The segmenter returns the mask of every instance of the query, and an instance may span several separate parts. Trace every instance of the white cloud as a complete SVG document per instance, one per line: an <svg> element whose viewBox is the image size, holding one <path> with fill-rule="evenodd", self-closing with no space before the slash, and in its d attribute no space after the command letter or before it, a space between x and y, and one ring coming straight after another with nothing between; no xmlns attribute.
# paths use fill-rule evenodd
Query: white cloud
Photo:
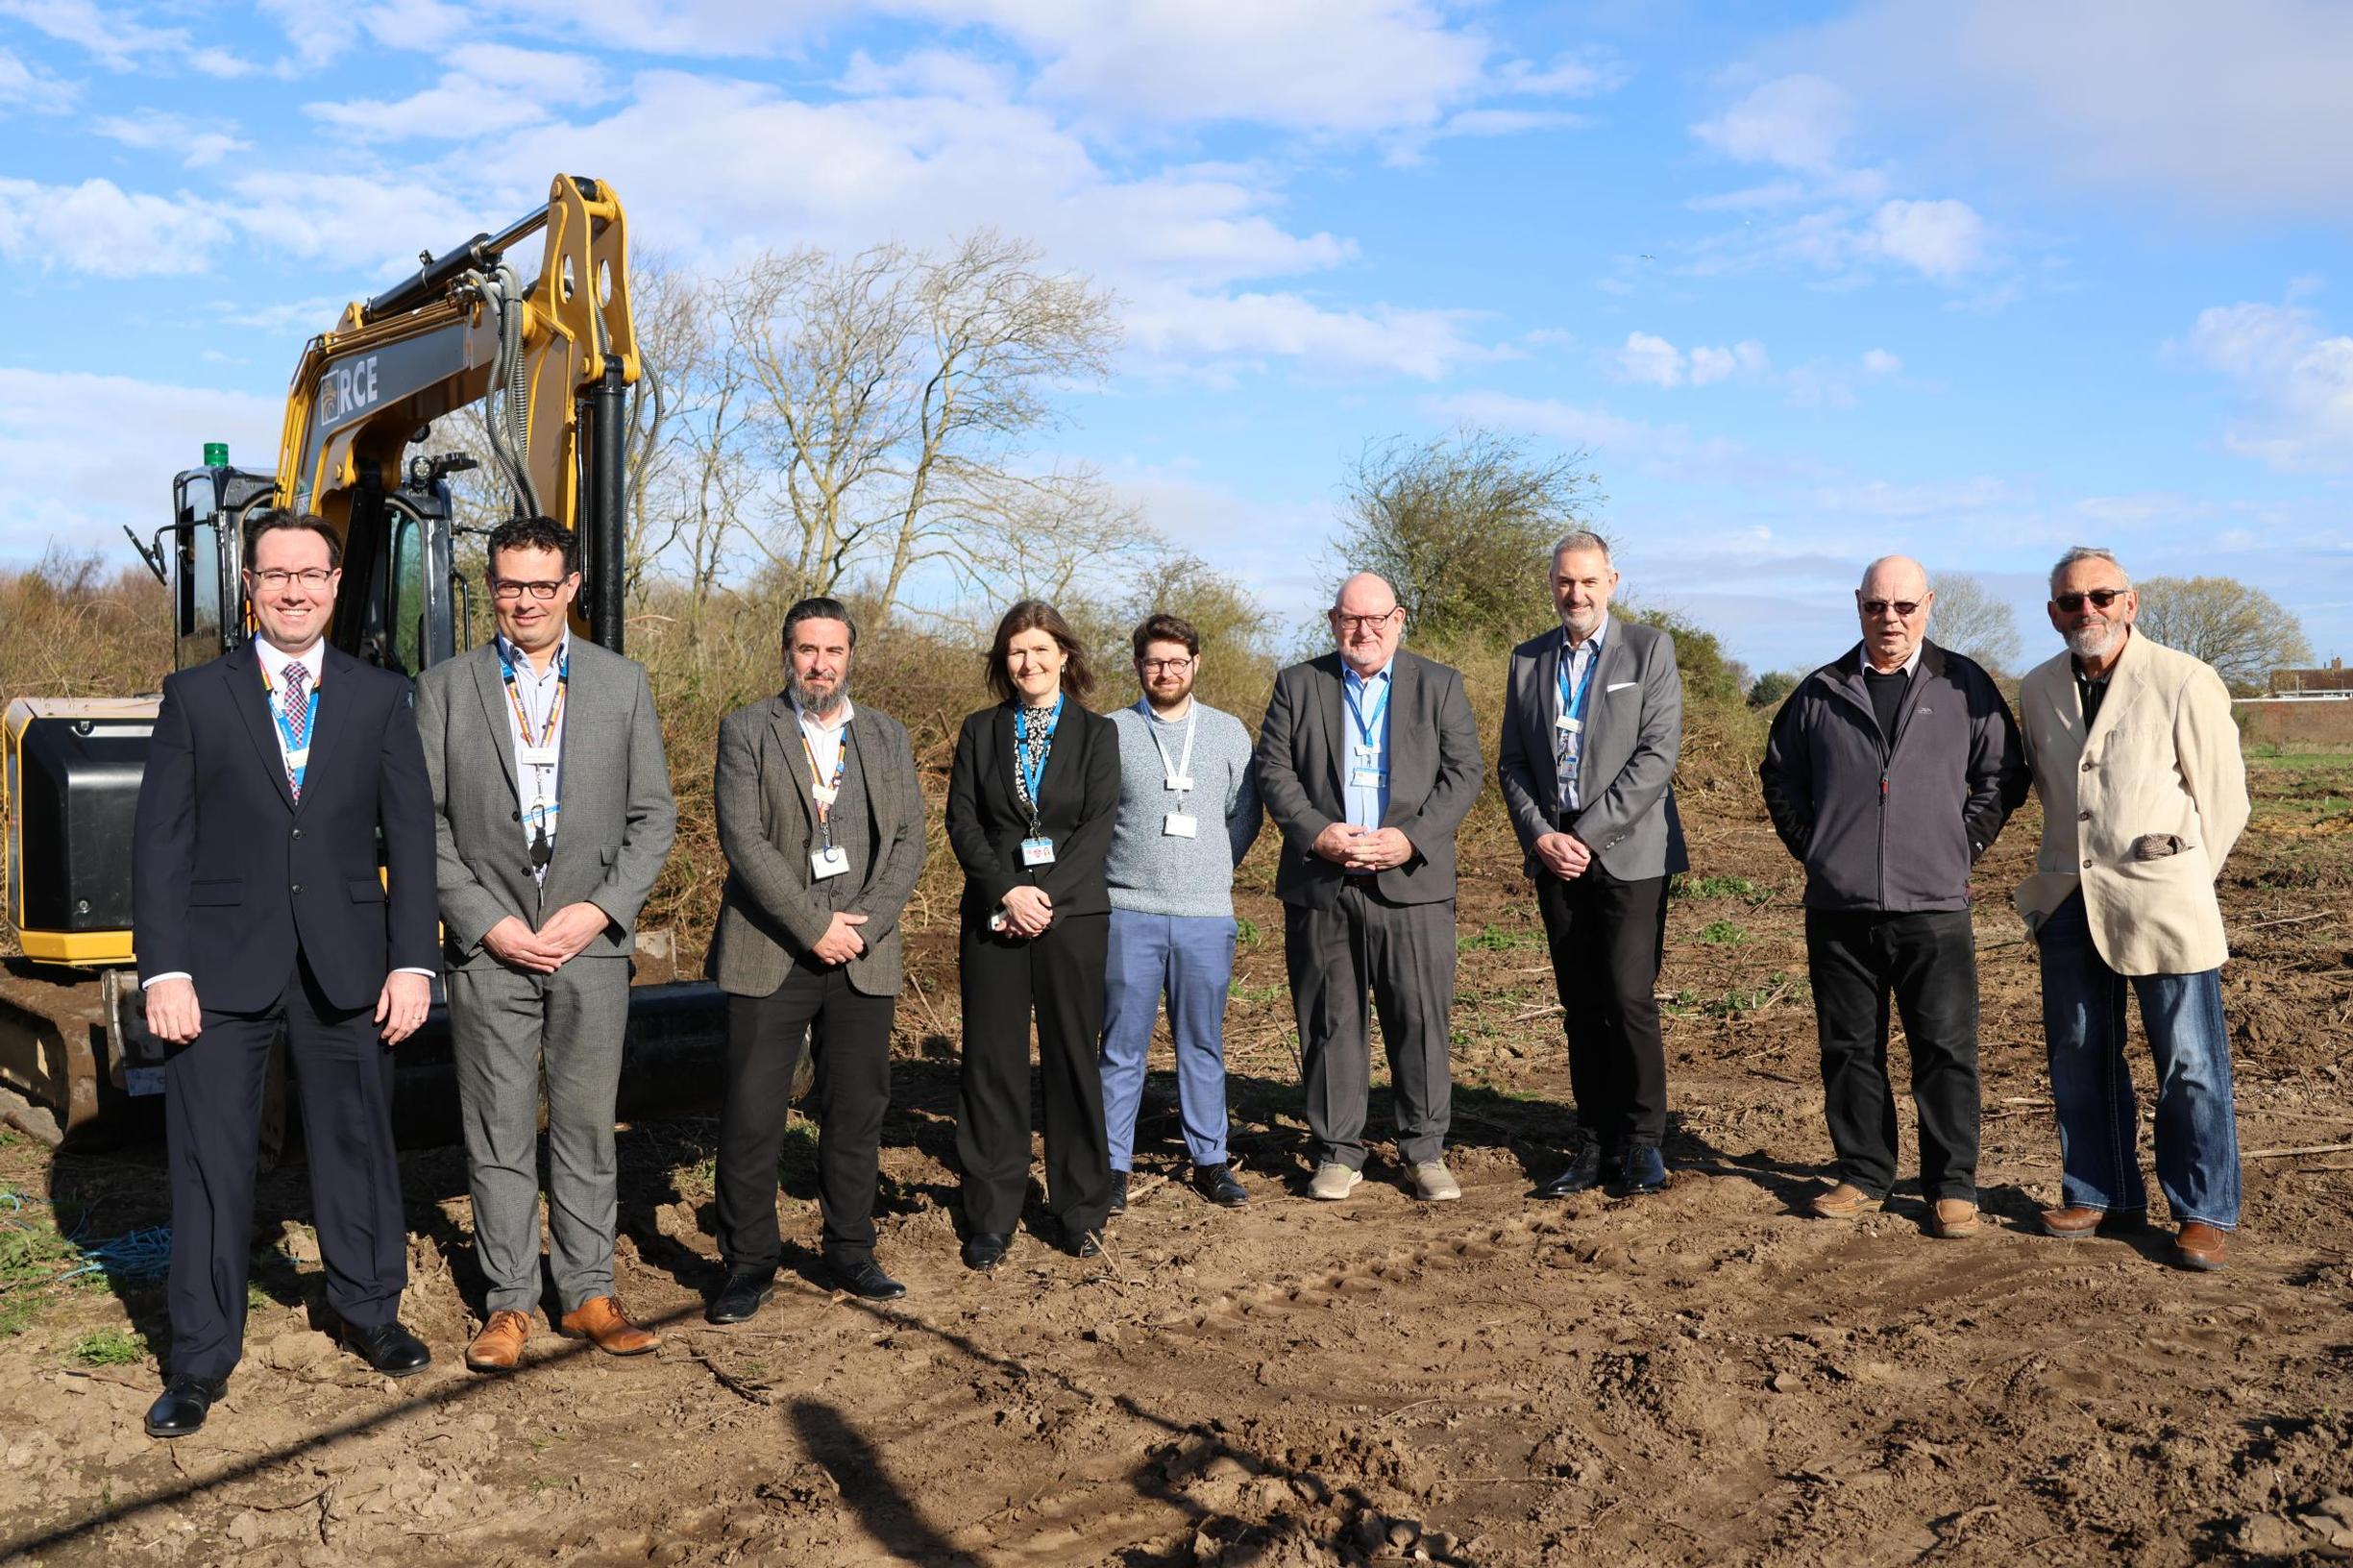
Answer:
<svg viewBox="0 0 2353 1568"><path fill-rule="evenodd" d="M11 50L0 49L0 110L12 106L46 113L62 113L71 107L77 96L77 87L23 61Z"/></svg>
<svg viewBox="0 0 2353 1568"><path fill-rule="evenodd" d="M184 29L159 29L137 22L120 11L104 11L91 0L0 0L0 15L12 17L47 37L81 47L112 69L131 69L142 57L180 52L189 47L189 37Z"/></svg>
<svg viewBox="0 0 2353 1568"><path fill-rule="evenodd" d="M1762 377L1770 372L1770 359L1762 345L1754 340L1744 340L1729 347L1696 346L1690 352L1690 376L1693 386L1703 386L1729 380L1736 376Z"/></svg>
<svg viewBox="0 0 2353 1568"><path fill-rule="evenodd" d="M1614 374L1623 380L1668 389L1683 386L1703 387L1738 379L1754 381L1767 380L1772 375L1771 357L1762 344L1751 338L1728 346L1698 345L1686 352L1660 336L1633 331L1613 355Z"/></svg>
<svg viewBox="0 0 2353 1568"><path fill-rule="evenodd" d="M475 44L451 52L451 68L437 85L399 101L338 98L306 103L305 113L364 140L433 139L462 141L549 121L556 105L586 107L611 96L599 64L583 56L526 50L496 44Z"/></svg>
<svg viewBox="0 0 2353 1568"><path fill-rule="evenodd" d="M1466 334L1467 313L1377 306L1358 308L1328 308L1294 294L1243 292L1229 297L1178 292L1130 303L1124 317L1131 344L1144 355L1147 370L1155 359L1226 378L1238 367L1262 368L1268 359L1284 360L1313 377L1357 377L1370 373L1436 381L1465 363L1498 357Z"/></svg>
<svg viewBox="0 0 2353 1568"><path fill-rule="evenodd" d="M1682 483L1720 482L1750 484L1768 479L1785 479L1807 469L1787 458L1755 453L1734 439L1697 435L1684 424L1656 424L1626 417L1605 408L1489 391L1474 391L1431 399L1424 405L1433 418L1530 434L1591 452L1599 462L1629 465L1650 476Z"/></svg>
<svg viewBox="0 0 2353 1568"><path fill-rule="evenodd" d="M2235 453L2259 459L2278 472L2337 473L2353 466L2353 335L2324 335L2313 310L2301 306L2243 303L2201 311L2187 343L2196 359L2233 381L2245 411L2226 428L2223 445Z"/></svg>
<svg viewBox="0 0 2353 1568"><path fill-rule="evenodd" d="M250 151L253 145L226 130L202 128L185 117L143 108L122 115L103 117L92 122L91 129L101 135L140 150L177 152L184 167L195 168L212 165L231 153Z"/></svg>
<svg viewBox="0 0 2353 1568"><path fill-rule="evenodd" d="M1869 230L1870 243L1880 254L1909 265L1931 279L1946 280L1973 270L1983 259L1986 242L1985 224L1968 203L1948 199L1935 201L1892 200L1882 205L1874 216Z"/></svg>
<svg viewBox="0 0 2353 1568"><path fill-rule="evenodd" d="M113 279L202 272L209 265L211 250L228 238L228 227L207 208L190 198L170 199L142 193L127 193L107 180L95 179L71 186L0 178L0 255L16 263Z"/></svg>
<svg viewBox="0 0 2353 1568"><path fill-rule="evenodd" d="M227 440L234 456L250 467L266 468L273 462L283 404L275 398L80 373L55 373L0 367L0 557L37 558L53 540L74 550L122 551L121 526L129 525L143 538L168 519L171 475L199 461L204 441Z"/></svg>
<svg viewBox="0 0 2353 1568"><path fill-rule="evenodd" d="M1781 77L1758 86L1715 118L1691 127L1699 140L1739 162L1770 163L1813 174L1831 174L1838 164L1842 145L1853 127L1853 103L1843 89L1819 76L1801 74Z"/></svg>
<svg viewBox="0 0 2353 1568"><path fill-rule="evenodd" d="M1685 358L1681 352L1665 339L1636 331L1630 333L1614 356L1619 375L1626 380L1666 388L1681 385L1685 376Z"/></svg>
<svg viewBox="0 0 2353 1568"><path fill-rule="evenodd" d="M325 176L282 171L245 174L229 182L233 199L217 206L221 214L248 235L299 258L333 256L344 275L357 280L372 266L380 278L412 270L419 248L439 248L518 215L524 208L494 213L470 208L442 184L424 181L402 183L356 174Z"/></svg>

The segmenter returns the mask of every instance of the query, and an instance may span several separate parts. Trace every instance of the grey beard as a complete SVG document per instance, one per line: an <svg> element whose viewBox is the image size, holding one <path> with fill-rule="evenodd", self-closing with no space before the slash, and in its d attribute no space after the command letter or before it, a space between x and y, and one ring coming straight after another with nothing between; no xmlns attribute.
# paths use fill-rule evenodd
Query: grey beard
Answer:
<svg viewBox="0 0 2353 1568"><path fill-rule="evenodd" d="M2112 650L2123 630L2121 626L2111 624L2104 624L2067 633L2066 642L2071 654L2080 659L2093 659L2104 657Z"/></svg>
<svg viewBox="0 0 2353 1568"><path fill-rule="evenodd" d="M848 698L849 684L846 677L835 683L833 689L821 697L808 691L797 677L788 675L788 695L795 703L805 712L818 718L827 718L837 711Z"/></svg>

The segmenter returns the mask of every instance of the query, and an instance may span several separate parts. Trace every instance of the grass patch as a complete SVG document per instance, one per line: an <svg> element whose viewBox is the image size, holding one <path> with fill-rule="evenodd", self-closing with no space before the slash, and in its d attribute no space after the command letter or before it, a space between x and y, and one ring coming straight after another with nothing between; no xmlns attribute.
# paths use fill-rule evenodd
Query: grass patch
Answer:
<svg viewBox="0 0 2353 1568"><path fill-rule="evenodd" d="M1728 1017L1757 1012L1778 1001L1785 1000L1802 1004L1811 1001L1810 982L1802 976L1792 976L1777 970L1753 987L1735 988L1721 997L1703 1003L1703 1011L1714 1017Z"/></svg>
<svg viewBox="0 0 2353 1568"><path fill-rule="evenodd" d="M1234 1000L1249 1004L1262 1004L1274 1002L1287 995L1290 988L1286 984L1252 986L1237 980L1229 982L1229 996Z"/></svg>
<svg viewBox="0 0 2353 1568"><path fill-rule="evenodd" d="M1730 920L1719 919L1703 928L1698 936L1703 943L1715 945L1737 945L1745 943L1751 939L1744 927Z"/></svg>
<svg viewBox="0 0 2353 1568"><path fill-rule="evenodd" d="M88 1366L132 1364L146 1360L150 1354L144 1335L117 1328L90 1331L80 1336L69 1349L68 1354L74 1360Z"/></svg>
<svg viewBox="0 0 2353 1568"><path fill-rule="evenodd" d="M1260 928L1255 921L1245 916L1237 915L1237 943L1239 947L1248 948L1259 946L1262 939Z"/></svg>
<svg viewBox="0 0 2353 1568"><path fill-rule="evenodd" d="M13 1300L0 1301L0 1338L11 1338L21 1335L32 1325L37 1314L37 1304L31 1298L19 1297Z"/></svg>
<svg viewBox="0 0 2353 1568"><path fill-rule="evenodd" d="M1770 891L1748 877L1722 875L1694 875L1690 873L1678 873L1669 880L1668 894L1671 898L1733 898L1752 903L1761 903L1770 896Z"/></svg>
<svg viewBox="0 0 2353 1568"><path fill-rule="evenodd" d="M1487 924L1475 936L1458 938L1458 949L1462 951L1509 951L1543 946L1546 941L1543 930L1525 927L1505 928Z"/></svg>

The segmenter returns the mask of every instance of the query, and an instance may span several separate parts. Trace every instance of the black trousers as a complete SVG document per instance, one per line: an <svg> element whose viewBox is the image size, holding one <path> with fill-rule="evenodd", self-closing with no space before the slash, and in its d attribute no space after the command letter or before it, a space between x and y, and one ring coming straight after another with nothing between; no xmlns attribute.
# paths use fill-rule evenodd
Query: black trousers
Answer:
<svg viewBox="0 0 2353 1568"><path fill-rule="evenodd" d="M1920 1135L1921 1184L1924 1197L1974 1199L1980 1127L1977 981L1971 916L1967 910L1898 914L1807 910L1809 973L1815 997L1827 1122L1841 1179L1876 1198L1885 1196L1896 1180L1897 1112L1887 1070L1889 1004L1892 997L1906 1034Z"/></svg>
<svg viewBox="0 0 2353 1568"><path fill-rule="evenodd" d="M890 1098L890 1041L896 997L862 994L851 986L845 969L805 958L768 997L729 995L724 1091L717 1159L717 1211L722 1255L730 1267L774 1269L782 1257L776 1209L777 1169L805 1028L810 1031L815 1066L814 1092L820 1128L819 1173L824 1256L845 1263L871 1257L875 1239L872 1216L877 1190L879 1143Z"/></svg>
<svg viewBox="0 0 2353 1568"><path fill-rule="evenodd" d="M1621 881L1608 875L1596 859L1573 881L1543 873L1537 879L1538 905L1564 1019L1572 1088L1581 1122L1606 1160L1631 1147L1659 1147L1666 1130L1666 1065L1654 988L1662 966L1666 904L1664 876Z"/></svg>
<svg viewBox="0 0 2353 1568"><path fill-rule="evenodd" d="M1031 1118L1029 1033L1034 1010L1038 1034L1048 1206L1070 1237L1100 1231L1108 1217L1111 1185L1108 1143L1096 1050L1103 1022L1109 916L1058 917L1044 934L1030 941L1012 940L965 921L959 943L964 1033L957 1140L965 1218L973 1233L1010 1234L1018 1222L1028 1181Z"/></svg>
<svg viewBox="0 0 2353 1568"><path fill-rule="evenodd" d="M202 1013L202 1033L165 1062L165 1113L172 1233L167 1298L172 1329L172 1374L224 1379L240 1360L253 1228L257 1138L267 1063L274 1040L283 1030L299 1100L328 1306L348 1324L372 1328L394 1320L406 1281L406 1236L391 1121L393 1054L380 1041L371 1006L346 1013L329 1004L301 951L279 999L259 1014Z"/></svg>

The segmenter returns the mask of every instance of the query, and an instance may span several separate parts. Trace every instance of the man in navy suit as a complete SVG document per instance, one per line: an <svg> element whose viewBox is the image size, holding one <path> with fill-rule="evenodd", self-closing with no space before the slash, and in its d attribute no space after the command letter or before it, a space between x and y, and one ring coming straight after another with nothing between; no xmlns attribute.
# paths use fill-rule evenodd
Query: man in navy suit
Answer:
<svg viewBox="0 0 2353 1568"><path fill-rule="evenodd" d="M271 1041L283 1028L299 1091L328 1300L345 1339L377 1370L399 1377L424 1369L430 1355L397 1320L405 1276L405 1232L391 1128L392 1047L424 1021L437 955L432 804L407 681L325 645L340 575L340 537L316 516L268 513L247 525L243 581L259 631L249 646L166 679L138 802L134 874L135 940L150 1031L173 1048L165 1068L172 1244L168 1295L173 1339L167 1386L145 1418L149 1435L173 1438L198 1431L241 1355L259 1110ZM387 874L377 870L380 827Z"/></svg>

